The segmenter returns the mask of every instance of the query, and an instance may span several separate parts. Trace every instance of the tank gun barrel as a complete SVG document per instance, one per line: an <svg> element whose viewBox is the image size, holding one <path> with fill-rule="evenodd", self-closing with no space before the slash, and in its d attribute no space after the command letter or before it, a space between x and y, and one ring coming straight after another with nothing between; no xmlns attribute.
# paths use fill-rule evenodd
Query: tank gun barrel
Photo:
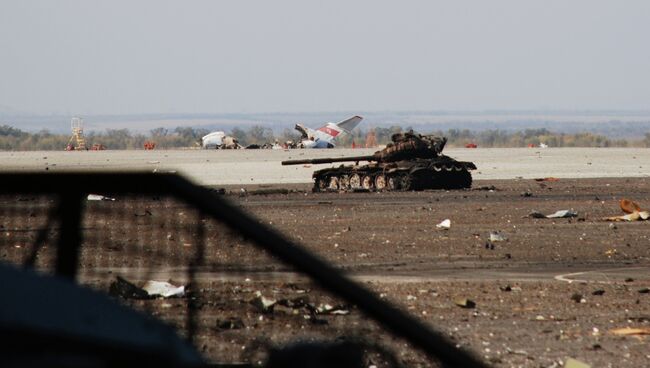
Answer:
<svg viewBox="0 0 650 368"><path fill-rule="evenodd" d="M339 162L364 161L377 161L376 155L369 155L367 156L355 156L351 157L329 158L303 159L295 160L291 160L281 161L282 165L289 165L312 164L325 164Z"/></svg>

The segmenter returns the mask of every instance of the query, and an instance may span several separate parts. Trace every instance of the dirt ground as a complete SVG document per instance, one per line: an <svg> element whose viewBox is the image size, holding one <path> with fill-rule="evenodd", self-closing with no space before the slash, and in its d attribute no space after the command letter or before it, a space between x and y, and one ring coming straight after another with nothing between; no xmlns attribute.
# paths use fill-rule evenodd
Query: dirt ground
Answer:
<svg viewBox="0 0 650 368"><path fill-rule="evenodd" d="M252 195L259 187L228 187L224 197L338 267L384 299L399 306L495 367L561 367L571 357L598 367L650 366L650 292L650 222L604 222L603 217L623 214L617 201L625 197L650 210L650 178L608 178L604 179L562 179L558 181L512 180L475 181L473 190L390 193L310 193L308 185L281 186L290 189L287 194ZM104 291L117 274L137 283L150 278L188 283L183 266L195 259L197 239L204 239L205 260L198 265L186 298L124 301L177 326L183 334L188 330L185 312L190 302L200 312L195 344L211 361L262 362L259 347L298 340L335 339L351 334L370 344L388 347L400 362L408 366L428 365L425 358L367 319L356 308L320 291L316 286L214 222L197 216L181 204L155 198L136 199L119 198L114 202L88 202L84 227L85 245L81 281ZM35 234L25 231L42 227L46 206L36 206L37 200L18 202L9 198L17 209L3 212L5 232L0 257L18 263L28 255ZM574 210L577 217L549 219L528 217L532 210L547 214L562 210ZM272 310L263 310L254 304L260 294L277 302ZM15 213L30 213L27 225L10 225ZM37 263L47 266L51 249L46 246L39 254ZM382 366L386 359L376 352L367 363ZM476 305L463 309L457 302L468 298ZM447 218L452 226L446 231L435 226ZM498 233L502 239L490 241L490 233Z"/></svg>
<svg viewBox="0 0 650 368"><path fill-rule="evenodd" d="M617 201L628 197L646 208L650 207L649 179L629 179L563 179L559 181L478 181L471 191L441 191L398 193L291 194L286 196L248 197L239 200L243 207L365 282L371 287L448 334L495 366L555 366L572 356L595 366L642 366L650 364L646 337L637 335L625 337L614 334L612 330L624 327L650 328L650 297L646 289L650 284L650 222L610 223L601 218L622 214ZM547 214L569 208L579 213L576 218L540 219L526 217L534 210ZM454 300L465 297L476 302L476 308L469 310L456 306ZM500 232L508 240L489 243L490 232ZM452 220L450 230L438 230L435 225L446 219Z"/></svg>

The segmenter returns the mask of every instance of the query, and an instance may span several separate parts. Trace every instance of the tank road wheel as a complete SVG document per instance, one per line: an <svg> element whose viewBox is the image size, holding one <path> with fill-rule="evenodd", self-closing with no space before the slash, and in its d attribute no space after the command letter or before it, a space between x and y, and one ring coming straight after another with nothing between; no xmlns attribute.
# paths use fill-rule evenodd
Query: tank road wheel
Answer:
<svg viewBox="0 0 650 368"><path fill-rule="evenodd" d="M339 177L339 189L343 190L347 190L350 188L350 184L349 177L346 175L341 175L343 176Z"/></svg>
<svg viewBox="0 0 650 368"><path fill-rule="evenodd" d="M325 178L319 177L320 178L316 178L314 183L313 192L320 192L324 191L327 187L328 186L328 182Z"/></svg>
<svg viewBox="0 0 650 368"><path fill-rule="evenodd" d="M404 175L400 178L399 183L400 189L404 191L408 191L413 189L412 187L413 185L411 176L407 174L408 175Z"/></svg>
<svg viewBox="0 0 650 368"><path fill-rule="evenodd" d="M372 190L374 186L374 182L372 176L368 175L364 175L362 179L362 183L361 183L363 188L368 190Z"/></svg>
<svg viewBox="0 0 650 368"><path fill-rule="evenodd" d="M333 176L329 178L328 189L331 190L335 190L335 191L339 189L339 179L337 176Z"/></svg>
<svg viewBox="0 0 650 368"><path fill-rule="evenodd" d="M361 177L360 175L355 173L355 174L350 175L349 180L349 182L350 188L355 189L361 188Z"/></svg>
<svg viewBox="0 0 650 368"><path fill-rule="evenodd" d="M387 189L390 191L396 191L400 189L400 178L396 176L389 176L387 182Z"/></svg>
<svg viewBox="0 0 650 368"><path fill-rule="evenodd" d="M440 172L442 169L440 166L436 165L434 165L433 168L436 172Z"/></svg>
<svg viewBox="0 0 650 368"><path fill-rule="evenodd" d="M451 188L456 189L471 188L472 182L472 177L470 172L468 171L463 171L455 173L454 174L451 181Z"/></svg>
<svg viewBox="0 0 650 368"><path fill-rule="evenodd" d="M386 189L387 187L387 181L388 181L385 175L381 174L380 174L376 176L374 181L374 185L377 191L382 191Z"/></svg>

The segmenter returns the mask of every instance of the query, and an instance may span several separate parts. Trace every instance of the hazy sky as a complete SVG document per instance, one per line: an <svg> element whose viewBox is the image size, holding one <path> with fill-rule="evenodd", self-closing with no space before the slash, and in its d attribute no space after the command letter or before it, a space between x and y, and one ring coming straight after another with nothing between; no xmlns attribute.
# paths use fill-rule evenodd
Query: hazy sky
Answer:
<svg viewBox="0 0 650 368"><path fill-rule="evenodd" d="M9 110L33 113L109 114L184 112L188 113L261 112L524 109L650 109L650 1L483 1L215 1L49 1L1 0L0 5L0 112Z"/></svg>

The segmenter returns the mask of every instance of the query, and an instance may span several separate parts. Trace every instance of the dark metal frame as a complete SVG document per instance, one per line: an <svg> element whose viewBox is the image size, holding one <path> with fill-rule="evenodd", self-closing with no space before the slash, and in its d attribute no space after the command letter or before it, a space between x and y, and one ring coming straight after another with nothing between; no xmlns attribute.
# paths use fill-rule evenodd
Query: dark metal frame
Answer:
<svg viewBox="0 0 650 368"><path fill-rule="evenodd" d="M459 349L445 337L399 309L382 300L367 289L342 274L339 270L271 228L264 225L207 188L196 185L183 177L175 174L119 173L0 173L0 194L36 194L59 195L60 201L56 216L60 216L61 232L58 242L56 270L57 274L74 280L77 270L81 239L80 223L82 216L84 197L89 193L169 195L185 201L196 208L205 216L211 217L225 224L250 240L257 246L265 250L309 276L327 290L356 306L370 317L444 365L456 367L488 367L470 353Z"/></svg>

